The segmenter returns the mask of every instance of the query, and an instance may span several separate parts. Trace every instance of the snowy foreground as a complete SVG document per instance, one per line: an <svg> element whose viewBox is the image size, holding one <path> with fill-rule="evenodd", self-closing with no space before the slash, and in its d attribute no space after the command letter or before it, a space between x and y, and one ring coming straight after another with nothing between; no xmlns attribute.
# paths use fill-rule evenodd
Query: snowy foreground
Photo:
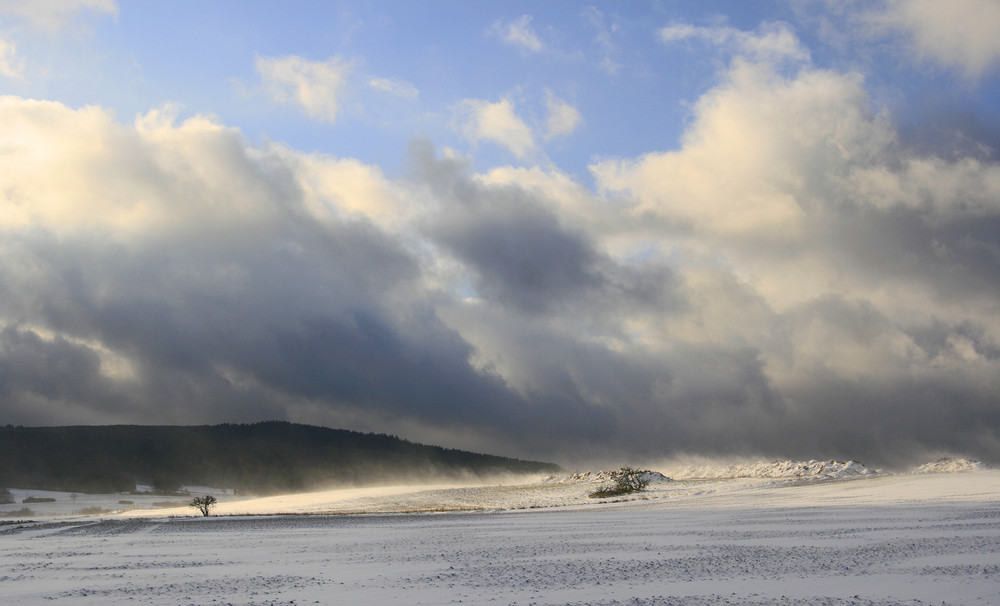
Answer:
<svg viewBox="0 0 1000 606"><path fill-rule="evenodd" d="M557 479L514 486L356 489L242 501L223 496L213 518L194 517L193 509L138 509L110 515L36 517L34 523L0 525L0 604L64 603L69 604L453 604L1000 604L1000 471L888 475L860 473L846 479L816 475L812 478L750 477L655 482L647 492L616 500L587 499L592 483Z"/></svg>

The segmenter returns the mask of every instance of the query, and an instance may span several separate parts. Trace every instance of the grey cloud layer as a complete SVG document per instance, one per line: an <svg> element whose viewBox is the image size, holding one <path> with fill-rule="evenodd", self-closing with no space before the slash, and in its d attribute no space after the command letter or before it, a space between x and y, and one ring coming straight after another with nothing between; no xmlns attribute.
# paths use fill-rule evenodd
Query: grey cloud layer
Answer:
<svg viewBox="0 0 1000 606"><path fill-rule="evenodd" d="M701 100L681 149L593 165L597 194L554 171L500 170L478 176L460 161L438 157L429 142L411 146L411 177L393 182L354 161L304 154L278 146L254 150L237 131L199 117L178 124L162 110L124 126L102 110L8 98L0 102L0 155L4 212L0 219L0 412L6 423L196 423L280 418L390 432L463 447L564 460L687 453L860 458L885 465L935 451L955 451L1000 461L1000 167L986 155L937 155L925 146L911 147L884 120L872 115L858 77L805 68L793 77L776 74L765 65L735 60L725 81Z"/></svg>

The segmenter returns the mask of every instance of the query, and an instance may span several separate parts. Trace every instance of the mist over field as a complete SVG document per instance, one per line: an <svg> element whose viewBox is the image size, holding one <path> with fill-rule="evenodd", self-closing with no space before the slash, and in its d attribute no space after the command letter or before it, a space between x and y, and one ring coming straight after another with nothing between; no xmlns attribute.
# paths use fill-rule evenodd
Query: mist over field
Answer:
<svg viewBox="0 0 1000 606"><path fill-rule="evenodd" d="M0 401L0 425L212 425L277 420L395 435L422 443L581 467L690 456L775 460L858 459L871 467L905 468L949 453L1000 463L1000 6L996 0L730 3L264 3L26 2L0 1Z"/></svg>

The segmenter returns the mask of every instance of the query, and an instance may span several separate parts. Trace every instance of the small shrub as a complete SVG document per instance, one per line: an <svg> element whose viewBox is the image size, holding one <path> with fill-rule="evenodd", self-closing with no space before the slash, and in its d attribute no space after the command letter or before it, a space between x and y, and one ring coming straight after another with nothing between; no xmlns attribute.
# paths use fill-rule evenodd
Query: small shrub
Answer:
<svg viewBox="0 0 1000 606"><path fill-rule="evenodd" d="M55 498L45 497L36 497L30 496L23 499L22 503L26 504L37 503L44 503L55 502L56 500Z"/></svg>
<svg viewBox="0 0 1000 606"><path fill-rule="evenodd" d="M595 491L590 493L589 497L594 498L600 498L620 495L643 491L648 486L648 481L643 476L646 472L625 466L613 473L613 483L602 486Z"/></svg>
<svg viewBox="0 0 1000 606"><path fill-rule="evenodd" d="M35 512L29 508L24 507L19 510L3 513L2 515L6 517L22 517L20 516L29 517L34 516Z"/></svg>
<svg viewBox="0 0 1000 606"><path fill-rule="evenodd" d="M134 501L130 500L119 500L118 503L120 505L134 505Z"/></svg>

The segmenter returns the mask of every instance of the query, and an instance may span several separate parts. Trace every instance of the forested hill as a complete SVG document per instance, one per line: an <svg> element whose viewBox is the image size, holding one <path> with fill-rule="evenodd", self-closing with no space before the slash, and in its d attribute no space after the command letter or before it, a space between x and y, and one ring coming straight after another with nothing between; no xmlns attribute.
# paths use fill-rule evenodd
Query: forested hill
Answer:
<svg viewBox="0 0 1000 606"><path fill-rule="evenodd" d="M133 491L137 483L152 485L155 490L170 492L185 484L237 489L250 495L309 490L334 486L365 485L433 479L484 478L503 473L550 473L560 468L553 464L519 460L413 443L385 434L369 434L282 422L266 422L251 424L226 424L210 426L144 426L0 427L0 486L98 493Z"/></svg>

